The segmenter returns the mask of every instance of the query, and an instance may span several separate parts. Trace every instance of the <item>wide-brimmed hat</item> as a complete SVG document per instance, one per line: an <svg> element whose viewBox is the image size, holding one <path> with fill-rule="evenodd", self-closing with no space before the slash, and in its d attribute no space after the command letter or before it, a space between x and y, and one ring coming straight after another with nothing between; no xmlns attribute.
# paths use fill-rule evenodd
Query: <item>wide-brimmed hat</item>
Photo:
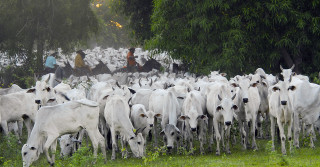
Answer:
<svg viewBox="0 0 320 167"><path fill-rule="evenodd" d="M78 50L77 52L76 50L76 53L82 55L80 56L85 56L86 55L82 50Z"/></svg>

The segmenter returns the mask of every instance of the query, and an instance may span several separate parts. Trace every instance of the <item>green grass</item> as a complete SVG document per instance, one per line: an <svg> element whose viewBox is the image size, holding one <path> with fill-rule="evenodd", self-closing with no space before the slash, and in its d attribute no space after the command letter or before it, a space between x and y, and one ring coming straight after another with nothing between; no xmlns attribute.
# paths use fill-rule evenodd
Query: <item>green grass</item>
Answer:
<svg viewBox="0 0 320 167"><path fill-rule="evenodd" d="M220 167L239 166L320 166L320 143L319 139L315 143L316 148L312 149L307 146L303 146L299 149L294 149L293 153L290 153L287 143L287 156L282 156L280 149L280 144L276 143L276 152L270 152L270 142L267 140L263 140L257 139L257 143L259 150L255 151L251 150L243 150L239 143L234 146L231 145L231 155L225 154L221 149L221 156L216 156L214 152L209 154L206 149L206 155L199 155L198 143L196 143L195 155L189 155L188 151L184 151L180 154L175 153L169 154L163 149L157 150L153 148L150 142L147 148L147 157L140 159L130 157L127 159L122 159L120 153L117 153L117 158L113 161L110 160L111 156L111 150L107 152L107 162L105 165L103 157L100 153L94 165L94 160L91 147L82 147L82 149L69 158L61 159L59 155L60 153L58 148L56 155L55 167L68 167L107 166L157 166L161 167L168 166L222 166ZM22 166L21 150L22 144L17 144L15 137L11 136L9 138L10 143L5 137L0 134L0 166ZM45 156L42 154L39 159L33 163L33 166L48 166ZM22 141L26 141L25 135ZM302 140L300 140L300 144L303 144Z"/></svg>

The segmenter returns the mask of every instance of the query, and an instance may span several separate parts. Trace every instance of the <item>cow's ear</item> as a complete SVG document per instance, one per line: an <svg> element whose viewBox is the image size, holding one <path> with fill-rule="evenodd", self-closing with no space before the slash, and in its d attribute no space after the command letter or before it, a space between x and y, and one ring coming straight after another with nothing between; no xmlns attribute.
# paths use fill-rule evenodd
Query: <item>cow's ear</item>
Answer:
<svg viewBox="0 0 320 167"><path fill-rule="evenodd" d="M36 89L32 88L28 90L27 93L32 93L36 91Z"/></svg>
<svg viewBox="0 0 320 167"><path fill-rule="evenodd" d="M220 75L224 77L227 76L227 73L220 73Z"/></svg>
<svg viewBox="0 0 320 167"><path fill-rule="evenodd" d="M140 117L148 117L144 114L140 114Z"/></svg>
<svg viewBox="0 0 320 167"><path fill-rule="evenodd" d="M207 120L209 118L205 115L200 115L196 118L198 119Z"/></svg>
<svg viewBox="0 0 320 167"><path fill-rule="evenodd" d="M36 150L36 148L34 147L30 147L31 150Z"/></svg>
<svg viewBox="0 0 320 167"><path fill-rule="evenodd" d="M232 83L231 86L234 87L239 87L239 85L235 83Z"/></svg>
<svg viewBox="0 0 320 167"><path fill-rule="evenodd" d="M258 83L255 83L251 84L251 87L255 87L259 84Z"/></svg>
<svg viewBox="0 0 320 167"><path fill-rule="evenodd" d="M296 88L295 86L289 86L288 90L294 91Z"/></svg>
<svg viewBox="0 0 320 167"><path fill-rule="evenodd" d="M161 114L157 114L153 117L160 118L163 116Z"/></svg>
<svg viewBox="0 0 320 167"><path fill-rule="evenodd" d="M183 121L187 119L189 119L189 117L184 115L183 115L179 117L179 120Z"/></svg>
<svg viewBox="0 0 320 167"><path fill-rule="evenodd" d="M160 133L160 135L164 135L165 133L164 132L164 128Z"/></svg>
<svg viewBox="0 0 320 167"><path fill-rule="evenodd" d="M103 100L105 100L110 96L108 95L106 96L105 97L104 95Z"/></svg>
<svg viewBox="0 0 320 167"><path fill-rule="evenodd" d="M296 76L296 73L294 72L293 71L292 76Z"/></svg>
<svg viewBox="0 0 320 167"><path fill-rule="evenodd" d="M50 89L52 88L48 87L46 88L47 92L50 92L52 90Z"/></svg>
<svg viewBox="0 0 320 167"><path fill-rule="evenodd" d="M134 137L131 137L130 140L134 139Z"/></svg>
<svg viewBox="0 0 320 167"><path fill-rule="evenodd" d="M275 87L272 88L272 89L275 93L277 90L281 90L279 88L275 86Z"/></svg>

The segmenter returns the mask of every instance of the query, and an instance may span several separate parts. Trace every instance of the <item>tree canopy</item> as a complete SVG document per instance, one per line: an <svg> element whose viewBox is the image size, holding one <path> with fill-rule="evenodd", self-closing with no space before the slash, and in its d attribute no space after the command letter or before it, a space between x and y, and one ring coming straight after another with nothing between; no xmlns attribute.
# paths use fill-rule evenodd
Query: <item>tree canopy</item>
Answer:
<svg viewBox="0 0 320 167"><path fill-rule="evenodd" d="M229 0L225 1L219 0L215 1L207 0L200 1L194 0L180 0L176 1L164 0L154 0L154 6L151 18L151 29L154 34L151 40L148 41L148 48L158 49L158 51L167 51L176 59L181 59L190 64L191 70L198 72L207 73L211 70L216 70L220 69L232 74L241 74L245 72L253 72L256 68L261 67L270 72L278 71L280 63L285 67L290 67L295 63L297 72L309 73L320 70L319 63L319 51L320 19L319 15L320 9L319 0L278 0L256 1Z"/></svg>
<svg viewBox="0 0 320 167"><path fill-rule="evenodd" d="M41 71L43 66L43 51L45 50L61 48L65 51L73 50L80 42L89 39L90 35L96 33L98 29L98 22L95 15L90 7L90 1L86 0L78 0L76 3L71 0L50 0L46 1L40 0L9 0L0 2L0 49L11 54L27 55L27 59L26 62L29 66L36 65L36 71Z"/></svg>

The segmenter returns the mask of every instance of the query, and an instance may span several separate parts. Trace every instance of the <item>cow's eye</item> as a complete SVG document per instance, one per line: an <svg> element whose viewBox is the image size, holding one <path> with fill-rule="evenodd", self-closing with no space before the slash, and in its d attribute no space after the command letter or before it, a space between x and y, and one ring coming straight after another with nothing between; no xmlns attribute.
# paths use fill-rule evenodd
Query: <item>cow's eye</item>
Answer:
<svg viewBox="0 0 320 167"><path fill-rule="evenodd" d="M69 145L70 144L66 144L67 148Z"/></svg>
<svg viewBox="0 0 320 167"><path fill-rule="evenodd" d="M140 145L142 143L140 142L136 142Z"/></svg>
<svg viewBox="0 0 320 167"><path fill-rule="evenodd" d="M172 132L171 134L173 137L174 133L174 132Z"/></svg>
<svg viewBox="0 0 320 167"><path fill-rule="evenodd" d="M27 155L27 152L24 152L24 156Z"/></svg>

